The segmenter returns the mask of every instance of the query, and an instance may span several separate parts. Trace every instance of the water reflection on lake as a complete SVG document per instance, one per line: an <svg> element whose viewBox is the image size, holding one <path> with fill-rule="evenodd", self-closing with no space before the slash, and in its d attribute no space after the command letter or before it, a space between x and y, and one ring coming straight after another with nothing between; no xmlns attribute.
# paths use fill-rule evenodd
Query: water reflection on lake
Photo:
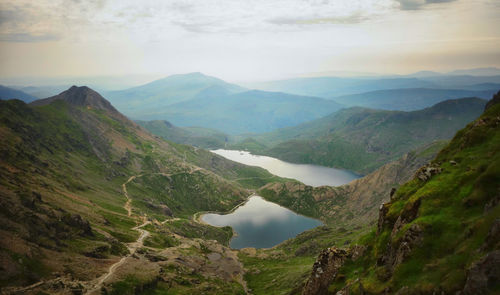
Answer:
<svg viewBox="0 0 500 295"><path fill-rule="evenodd" d="M256 248L268 248L278 244L287 239L291 238L304 231L318 226L322 224L319 220L314 219L297 214L290 210L273 203L269 202L258 196L252 196L245 204L237 208L234 212L225 215L213 214L205 214L201 216L201 220L209 224L216 226L230 226L237 232L237 236L231 240L230 245L233 248L255 247Z"/></svg>
<svg viewBox="0 0 500 295"><path fill-rule="evenodd" d="M296 164L285 162L275 158L264 156L253 155L246 151L242 151L218 149L211 151L233 161L248 165L261 167L278 176L295 179L312 186L323 186L321 185L337 186L345 184L362 176L349 171L321 166L306 164Z"/></svg>

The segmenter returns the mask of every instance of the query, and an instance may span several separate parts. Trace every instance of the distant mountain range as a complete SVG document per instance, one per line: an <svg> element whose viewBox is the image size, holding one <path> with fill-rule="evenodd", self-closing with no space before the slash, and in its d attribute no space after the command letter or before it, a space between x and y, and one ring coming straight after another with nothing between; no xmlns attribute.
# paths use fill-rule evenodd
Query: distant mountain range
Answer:
<svg viewBox="0 0 500 295"><path fill-rule="evenodd" d="M462 70L442 74L435 72L425 71L403 76L382 76L349 78L331 77L317 77L265 82L254 86L265 90L252 90L200 73L193 73L166 77L140 86L118 91L111 91L104 93L119 111L136 120L166 120L179 127L199 127L218 130L222 133L231 135L268 132L281 128L293 126L323 117L343 107L358 106L378 109L411 111L425 108L445 100L466 97L488 98L500 88L500 75L495 75L498 69L494 68ZM22 95L18 92L17 97L28 102L34 100L34 96L57 92L60 86L49 87L22 87L21 89L30 93ZM17 95L9 95L5 98L13 98Z"/></svg>
<svg viewBox="0 0 500 295"><path fill-rule="evenodd" d="M69 88L71 84L67 85L57 85L51 86L53 85L43 86L12 86L11 88L17 89L22 91L28 94L38 98L44 98L48 97L53 96L62 92Z"/></svg>
<svg viewBox="0 0 500 295"><path fill-rule="evenodd" d="M295 125L324 116L343 107L336 102L320 98L293 95L284 93L249 90L200 73L172 76L142 86L122 91L108 93L111 102L121 111L132 118L142 120L167 120L178 126L199 126L216 129L223 132L235 134L251 132L265 132L284 127Z"/></svg>
<svg viewBox="0 0 500 295"><path fill-rule="evenodd" d="M175 124L182 126L201 126L215 129L232 134L238 134L252 132L265 132L289 126L294 126L298 124L322 117L343 107L336 102L315 97L300 96L283 93L252 90L225 96L200 96L195 99L169 106L160 114L156 114L150 118L154 119L160 117L167 118Z"/></svg>
<svg viewBox="0 0 500 295"><path fill-rule="evenodd" d="M422 109L428 107L445 100L467 97L475 97L488 99L500 89L500 84L483 84L484 86L495 90L483 90L479 91L469 90L447 89L410 88L406 89L394 89L380 90L356 94L334 97L332 99L347 106L359 106L378 109L410 111Z"/></svg>
<svg viewBox="0 0 500 295"><path fill-rule="evenodd" d="M37 99L39 99L38 98L19 90L7 87L0 85L0 100L17 99L21 100L27 103L31 102Z"/></svg>
<svg viewBox="0 0 500 295"><path fill-rule="evenodd" d="M126 113L134 112L136 118L139 118L152 112L153 110L192 99L206 91L212 94L216 91L217 95L224 94L231 94L247 90L237 85L231 84L217 78L204 75L200 73L191 73L182 75L174 75L145 84L140 86L118 91L105 92L106 97L119 109Z"/></svg>
<svg viewBox="0 0 500 295"><path fill-rule="evenodd" d="M333 77L321 77L299 78L248 84L247 86L267 91L278 91L300 95L307 95L328 98L352 94L357 94L380 90L418 88L445 89L487 90L498 90L498 84L500 84L500 75L490 76L456 75L432 75L426 72L426 74L403 76L349 78ZM492 88L487 89L479 88L478 84L483 86L489 83Z"/></svg>
<svg viewBox="0 0 500 295"><path fill-rule="evenodd" d="M242 143L232 148L239 149L245 148L256 153L268 155L287 161L297 163L310 163L353 170L362 173L369 173L386 163L395 159L410 151L436 140L449 139L460 129L479 115L483 111L486 100L475 98L464 98L441 102L429 108L412 112L377 110L358 107L344 109L323 118L309 122L293 127L285 128L268 133L253 136L252 140L248 139Z"/></svg>

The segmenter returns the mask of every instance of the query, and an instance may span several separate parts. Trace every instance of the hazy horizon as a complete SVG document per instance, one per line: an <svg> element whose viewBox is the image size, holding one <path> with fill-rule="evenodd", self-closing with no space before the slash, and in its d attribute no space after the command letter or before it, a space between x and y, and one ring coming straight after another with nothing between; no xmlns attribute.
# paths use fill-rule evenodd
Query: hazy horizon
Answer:
<svg viewBox="0 0 500 295"><path fill-rule="evenodd" d="M361 73L392 74L407 74L424 70L444 72L462 68L500 67L500 33L499 2L491 0L435 0L281 1L222 1L218 0L198 1L128 1L97 0L91 1L65 0L54 1L0 0L0 76L3 80L21 77L55 78L60 77L91 77L136 76L135 84L175 74L200 72L232 82L282 79L314 74L344 71Z"/></svg>

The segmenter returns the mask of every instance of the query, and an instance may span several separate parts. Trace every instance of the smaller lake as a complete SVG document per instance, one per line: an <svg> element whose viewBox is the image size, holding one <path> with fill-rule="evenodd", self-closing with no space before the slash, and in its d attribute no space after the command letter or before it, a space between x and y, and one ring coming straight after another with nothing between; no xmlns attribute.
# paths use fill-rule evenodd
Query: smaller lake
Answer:
<svg viewBox="0 0 500 295"><path fill-rule="evenodd" d="M259 196L252 196L246 203L239 207L234 212L225 215L215 214L205 214L200 217L202 221L214 226L230 226L236 231L237 235L231 239L230 244L231 248L238 249L247 247L262 248L270 248L290 238L294 237L298 234L309 229L322 225L322 223L318 220L297 214L290 210L268 201Z"/></svg>
<svg viewBox="0 0 500 295"><path fill-rule="evenodd" d="M296 179L307 185L316 186L328 185L329 186L339 186L350 182L355 179L360 178L361 176L350 171L309 164L295 164L286 162L272 157L255 155L245 151L227 150L219 149L211 151L230 160L252 166L257 166L265 169L275 175L282 177Z"/></svg>

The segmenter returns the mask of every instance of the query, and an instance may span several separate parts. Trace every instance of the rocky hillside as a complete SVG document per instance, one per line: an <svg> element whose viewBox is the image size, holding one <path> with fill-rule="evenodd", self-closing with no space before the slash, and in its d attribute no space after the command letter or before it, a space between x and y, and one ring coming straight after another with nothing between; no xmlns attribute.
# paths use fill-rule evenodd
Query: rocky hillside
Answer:
<svg viewBox="0 0 500 295"><path fill-rule="evenodd" d="M498 294L500 287L500 242L499 238L500 218L500 152L500 107L499 92L487 106L482 116L457 133L450 143L441 151L431 163L419 169L411 180L399 188L391 197L390 201L380 206L378 224L371 233L361 238L356 245L343 249L332 247L322 251L314 265L309 279L303 289L303 294Z"/></svg>
<svg viewBox="0 0 500 295"><path fill-rule="evenodd" d="M172 290L183 289L184 280L197 280L199 284L191 289L210 287L207 293L233 293L243 288L236 275L230 274L232 266L237 274L240 262L223 253L232 234L230 230L211 227L191 222L193 212L208 210L227 211L244 200L249 194L248 188L256 188L274 179L267 171L234 163L205 151L164 141L152 135L122 115L98 93L86 87L74 86L59 95L28 105L18 100L0 101L0 220L2 224L0 244L0 287L3 293L57 293L100 292L100 288L111 290L144 288L153 284L161 290L165 284ZM210 263L221 268L205 268L206 277L191 276L184 263ZM153 187L159 183L162 188L169 187L159 200ZM205 255L213 252L222 253L212 262ZM121 265L119 274L111 273L110 266ZM189 253L182 252L176 247L191 248ZM181 259L166 262L165 256ZM168 248L172 256L160 252ZM220 241L206 243L203 239ZM141 250L143 245L150 248Z"/></svg>
<svg viewBox="0 0 500 295"><path fill-rule="evenodd" d="M354 180L348 184L336 187L311 187L298 182L276 183L271 183L259 189L259 194L270 200L300 213L321 219L328 224L338 227L343 226L349 227L369 224L377 219L378 208L381 203L389 200L390 194L398 187L409 180L420 167L429 162L446 143L446 141L438 141L429 145L406 154L402 157L381 167L375 171L361 178Z"/></svg>
<svg viewBox="0 0 500 295"><path fill-rule="evenodd" d="M322 249L333 245L340 246L348 245L367 232L376 222L380 204L389 200L392 192L403 183L410 179L418 168L429 162L447 142L436 142L428 146L407 154L401 158L380 168L376 171L364 177L339 187L310 187L297 182L277 183L268 184L257 192L266 198L302 214L311 216L321 219L326 225L305 232L270 249L244 249L239 256L248 270L245 276L249 287L257 294L286 294L300 292L310 273L310 269L318 253Z"/></svg>

